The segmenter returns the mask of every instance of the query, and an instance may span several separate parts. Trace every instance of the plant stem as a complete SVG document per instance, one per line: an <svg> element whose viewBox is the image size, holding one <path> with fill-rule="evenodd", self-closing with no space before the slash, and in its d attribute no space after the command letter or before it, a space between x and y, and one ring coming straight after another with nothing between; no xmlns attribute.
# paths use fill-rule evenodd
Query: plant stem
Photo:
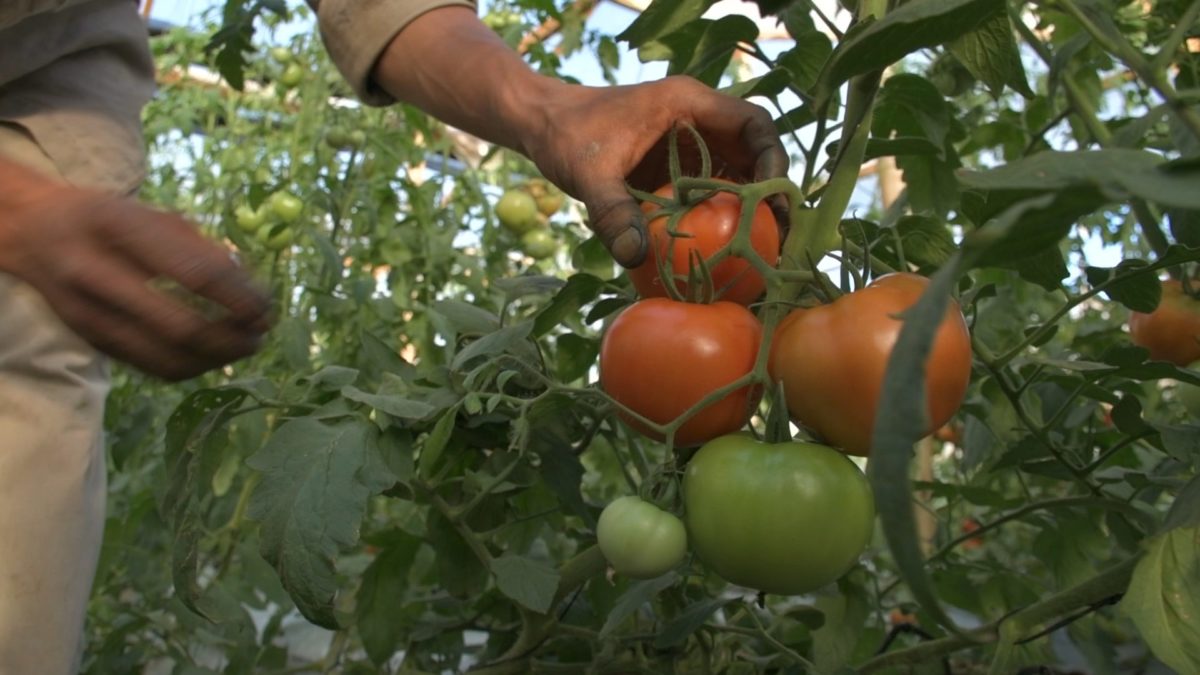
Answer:
<svg viewBox="0 0 1200 675"><path fill-rule="evenodd" d="M816 666L797 652L773 637L763 625L755 613L752 608L747 608L747 614L755 625L757 634L773 647L781 653L785 655L797 664L805 668L807 672L817 673Z"/></svg>
<svg viewBox="0 0 1200 675"><path fill-rule="evenodd" d="M1022 404L1020 393L1007 382L1001 367L995 364L994 357L986 346L973 339L973 348L977 356L991 374L1003 393L1009 400L1020 421L1054 458L1067 469L1082 486L1096 496L1103 496L1102 491L1088 479L1088 475L1082 468L1075 466L1057 446L1053 444L1043 428L1032 420Z"/></svg>

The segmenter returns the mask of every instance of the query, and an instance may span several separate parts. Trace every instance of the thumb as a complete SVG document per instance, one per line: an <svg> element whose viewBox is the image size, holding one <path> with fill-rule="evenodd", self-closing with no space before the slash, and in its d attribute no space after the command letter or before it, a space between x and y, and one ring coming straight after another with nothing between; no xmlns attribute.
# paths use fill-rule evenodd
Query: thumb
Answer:
<svg viewBox="0 0 1200 675"><path fill-rule="evenodd" d="M627 191L623 183L614 181L600 184L581 195L589 216L589 226L597 235L619 264L627 268L635 267L644 261L647 250L644 215L638 203Z"/></svg>

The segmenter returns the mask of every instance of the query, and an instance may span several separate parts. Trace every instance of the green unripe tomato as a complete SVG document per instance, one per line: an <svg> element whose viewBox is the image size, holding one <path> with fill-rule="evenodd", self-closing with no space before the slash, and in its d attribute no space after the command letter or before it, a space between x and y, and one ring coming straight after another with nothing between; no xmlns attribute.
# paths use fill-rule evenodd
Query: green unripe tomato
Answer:
<svg viewBox="0 0 1200 675"><path fill-rule="evenodd" d="M326 132L324 138L324 142L330 147L336 149L343 149L347 147L349 143L349 134L343 127L335 127Z"/></svg>
<svg viewBox="0 0 1200 675"><path fill-rule="evenodd" d="M535 178L528 181L525 187L527 192L533 197L540 213L544 216L548 217L553 215L561 209L565 202L565 196L558 188L548 181L542 178Z"/></svg>
<svg viewBox="0 0 1200 675"><path fill-rule="evenodd" d="M297 197L286 191L277 191L269 196L267 201L273 213L284 223L291 223L297 220L303 210L303 202Z"/></svg>
<svg viewBox="0 0 1200 675"><path fill-rule="evenodd" d="M634 578L645 579L658 577L676 567L684 558L687 548L687 532L679 518L636 496L625 496L612 501L602 512L597 525L598 546L608 562L618 573Z"/></svg>
<svg viewBox="0 0 1200 675"><path fill-rule="evenodd" d="M285 224L281 223L272 226L260 228L254 238L267 249L273 251L280 251L290 246L294 240L294 234L291 228Z"/></svg>
<svg viewBox="0 0 1200 675"><path fill-rule="evenodd" d="M351 131L339 126L332 129L327 132L324 138L325 143L334 149L341 150L359 149L366 143L366 136L364 131L356 129Z"/></svg>
<svg viewBox="0 0 1200 675"><path fill-rule="evenodd" d="M258 209L252 209L248 204L241 204L236 207L234 212L236 225L244 232L251 234L255 233L262 227L266 220L266 215L261 207Z"/></svg>
<svg viewBox="0 0 1200 675"><path fill-rule="evenodd" d="M281 74L279 78L279 83L284 87L290 89L299 85L304 79L307 73L303 67L296 63L290 63Z"/></svg>
<svg viewBox="0 0 1200 675"><path fill-rule="evenodd" d="M542 260L552 256L558 251L558 243L552 234L544 229L534 229L524 234L521 239L521 248L528 256L536 260Z"/></svg>
<svg viewBox="0 0 1200 675"><path fill-rule="evenodd" d="M495 208L496 215L502 225L517 234L524 234L538 226L538 214L536 202L532 196L525 191L513 189L505 192L498 201Z"/></svg>
<svg viewBox="0 0 1200 675"><path fill-rule="evenodd" d="M289 64L293 61L294 56L291 50L285 47L279 46L270 49L269 53L272 59L279 63L284 65Z"/></svg>
<svg viewBox="0 0 1200 675"><path fill-rule="evenodd" d="M830 447L807 442L763 443L746 434L733 434L714 439L700 448L689 462L682 484L689 540L697 557L726 581L769 593L792 595L811 592L839 578L853 565L872 537L875 511L872 491L864 475L847 456Z"/></svg>
<svg viewBox="0 0 1200 675"><path fill-rule="evenodd" d="M1193 418L1200 418L1200 386L1195 385L1185 382L1179 382L1176 389L1178 399L1180 400ZM1191 364L1188 368L1194 371L1200 372L1200 360Z"/></svg>

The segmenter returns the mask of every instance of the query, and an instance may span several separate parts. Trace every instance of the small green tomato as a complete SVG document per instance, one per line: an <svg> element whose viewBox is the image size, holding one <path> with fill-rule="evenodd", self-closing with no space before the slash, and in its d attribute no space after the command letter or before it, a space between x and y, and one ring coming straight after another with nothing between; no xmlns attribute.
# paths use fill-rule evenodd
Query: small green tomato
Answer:
<svg viewBox="0 0 1200 675"><path fill-rule="evenodd" d="M597 524L597 535L599 548L612 567L619 573L634 578L645 579L658 577L676 567L683 559L687 550L687 534L683 522L676 516L632 495L619 498L610 503L602 512Z"/></svg>

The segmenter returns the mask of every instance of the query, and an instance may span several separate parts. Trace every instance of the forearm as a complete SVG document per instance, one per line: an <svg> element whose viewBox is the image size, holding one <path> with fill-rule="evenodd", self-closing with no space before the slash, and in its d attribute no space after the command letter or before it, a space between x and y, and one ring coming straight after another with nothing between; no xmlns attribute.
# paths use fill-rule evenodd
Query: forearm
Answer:
<svg viewBox="0 0 1200 675"><path fill-rule="evenodd" d="M537 130L548 124L542 102L550 102L565 83L536 73L493 32L479 21L472 10L464 7L447 7L427 12L409 24L391 41L374 68L373 79L384 90L399 100L415 105L437 118L486 140L529 154L524 142Z"/></svg>

